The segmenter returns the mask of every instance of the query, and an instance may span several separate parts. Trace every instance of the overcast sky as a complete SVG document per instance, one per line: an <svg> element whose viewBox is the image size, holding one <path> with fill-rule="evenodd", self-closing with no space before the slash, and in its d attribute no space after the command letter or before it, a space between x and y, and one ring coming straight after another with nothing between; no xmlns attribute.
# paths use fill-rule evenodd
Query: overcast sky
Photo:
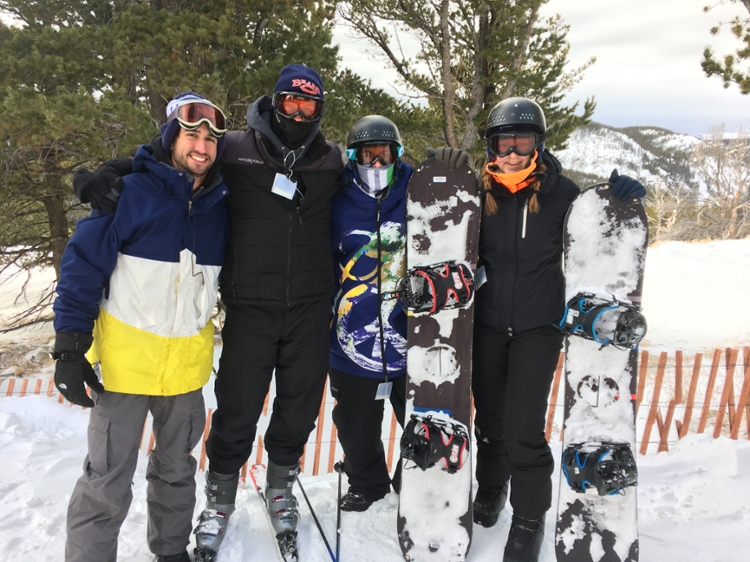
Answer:
<svg viewBox="0 0 750 562"><path fill-rule="evenodd" d="M724 123L727 131L733 132L742 127L750 130L750 96L740 94L736 85L725 90L719 77L706 78L700 66L703 49L709 44L721 55L733 52L740 44L726 29L718 37L710 36L710 28L720 21L729 21L734 15L750 16L741 4L720 5L707 14L702 11L703 6L720 0L551 0L543 9L544 16L559 13L570 27L569 35L571 68L579 66L594 55L598 61L586 71L584 78L569 94L567 101L583 100L593 95L598 103L593 120L617 127L640 125L660 126L677 132L699 135L709 132L710 127ZM337 31L334 39L341 42L343 62L362 76L372 80L373 85L394 93L395 78L387 79L381 63L375 62L365 53L366 43L352 40L343 29Z"/></svg>

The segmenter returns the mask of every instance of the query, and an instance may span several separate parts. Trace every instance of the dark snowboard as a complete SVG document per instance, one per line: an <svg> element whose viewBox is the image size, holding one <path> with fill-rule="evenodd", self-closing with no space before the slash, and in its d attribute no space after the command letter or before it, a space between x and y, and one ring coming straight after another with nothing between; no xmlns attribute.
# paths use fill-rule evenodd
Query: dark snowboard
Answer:
<svg viewBox="0 0 750 562"><path fill-rule="evenodd" d="M435 314L410 314L408 321L408 369L406 421L414 414L431 417L438 422L460 427L471 438L471 366L473 299L466 307L440 311ZM481 209L476 177L468 165L450 171L432 159L428 159L415 170L408 187L407 220L407 268L455 260L467 263L472 272L476 271ZM468 448L461 468L453 473L446 471L442 462L424 470L405 460L399 502L398 527L399 540L404 557L407 561L464 561L469 550L472 534L472 475L471 454Z"/></svg>
<svg viewBox="0 0 750 562"><path fill-rule="evenodd" d="M606 183L585 189L574 202L566 219L564 246L567 301L580 293L595 294L640 307L648 233L646 212L639 201L622 202L614 197ZM635 408L638 349L624 349L568 334L565 345L565 412L563 452L571 445L586 444L592 449L599 443L615 443L635 454ZM636 490L635 486L624 487L611 495L599 495L594 488L579 493L570 488L562 469L556 531L556 554L558 562L637 562L639 553Z"/></svg>

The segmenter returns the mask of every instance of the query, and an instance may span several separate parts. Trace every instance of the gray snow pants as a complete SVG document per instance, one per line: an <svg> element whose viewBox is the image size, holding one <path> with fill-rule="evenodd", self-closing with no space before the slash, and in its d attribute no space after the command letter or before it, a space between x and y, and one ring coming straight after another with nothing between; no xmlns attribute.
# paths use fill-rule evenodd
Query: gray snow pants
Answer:
<svg viewBox="0 0 750 562"><path fill-rule="evenodd" d="M68 508L65 562L116 562L119 531L132 501L132 483L137 462L140 442L148 411L152 412L155 447L149 458L146 472L148 524L147 539L150 550L155 554L171 555L184 552L190 540L196 493L195 474L197 463L190 453L200 439L205 423L204 403L201 389L186 394L175 396L149 396L106 392L99 395L91 392L96 405L91 410L88 431L88 453L84 461L83 474L76 484Z"/></svg>

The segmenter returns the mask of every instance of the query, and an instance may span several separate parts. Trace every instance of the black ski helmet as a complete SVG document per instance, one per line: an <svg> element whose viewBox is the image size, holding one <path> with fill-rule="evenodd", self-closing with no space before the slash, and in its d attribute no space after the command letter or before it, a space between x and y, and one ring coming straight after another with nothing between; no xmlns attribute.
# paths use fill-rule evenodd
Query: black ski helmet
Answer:
<svg viewBox="0 0 750 562"><path fill-rule="evenodd" d="M347 149L354 149L363 144L374 143L394 143L399 146L403 146L401 135L396 125L388 118L378 115L368 115L358 120L351 128L348 134L347 143Z"/></svg>
<svg viewBox="0 0 750 562"><path fill-rule="evenodd" d="M524 97L512 97L501 101L493 107L488 116L485 136L486 140L495 135L510 132L530 130L539 135L539 144L546 139L546 123L543 110L536 102Z"/></svg>

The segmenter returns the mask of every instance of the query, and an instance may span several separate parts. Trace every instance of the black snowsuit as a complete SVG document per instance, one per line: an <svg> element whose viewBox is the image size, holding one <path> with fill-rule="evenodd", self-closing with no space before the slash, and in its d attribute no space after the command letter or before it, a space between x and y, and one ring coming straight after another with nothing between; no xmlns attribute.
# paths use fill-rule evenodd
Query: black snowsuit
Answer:
<svg viewBox="0 0 750 562"><path fill-rule="evenodd" d="M527 209L533 192L530 186L513 194L504 186L494 182L487 197L493 197L499 205L496 214L483 213L479 249L479 266L485 269L487 281L476 294L472 387L476 409L475 428L477 436L477 481L481 487L496 487L511 479L510 501L515 513L530 520L540 518L551 506L551 477L555 463L544 435L547 400L564 335L552 324L558 322L563 314L565 284L562 267L563 224L568 208L580 190L572 181L560 174L561 166L551 154L544 152L546 176L537 195L540 210L534 214Z"/></svg>
<svg viewBox="0 0 750 562"><path fill-rule="evenodd" d="M275 371L276 397L264 443L270 459L279 466L294 465L300 458L319 411L328 366L330 306L332 283L329 224L331 199L340 187L342 160L340 149L318 133L308 142L309 148L292 152L283 147L271 127L273 115L270 97L263 96L248 108L248 131L228 133L223 168L226 183L229 188L230 236L220 280L221 297L226 306L226 319L222 335L223 346L215 388L218 405L206 446L212 472L235 474L248 459L254 445L258 421L271 380ZM271 191L278 174L286 175L290 169L298 187L292 199Z"/></svg>

